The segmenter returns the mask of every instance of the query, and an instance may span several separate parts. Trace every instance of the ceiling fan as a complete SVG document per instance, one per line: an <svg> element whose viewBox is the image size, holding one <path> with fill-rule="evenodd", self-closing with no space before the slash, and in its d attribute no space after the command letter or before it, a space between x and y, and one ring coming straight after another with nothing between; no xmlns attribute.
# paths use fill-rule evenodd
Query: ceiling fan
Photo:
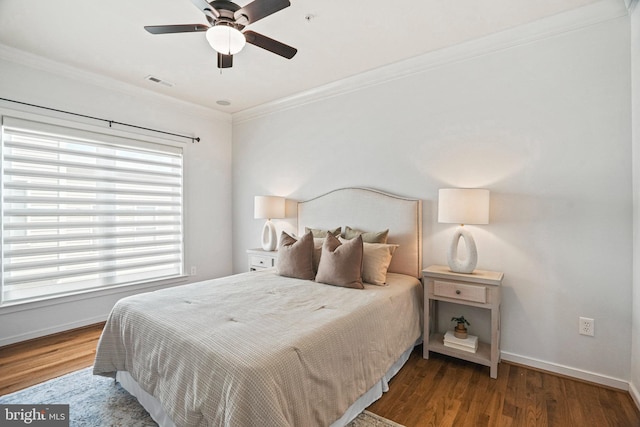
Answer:
<svg viewBox="0 0 640 427"><path fill-rule="evenodd" d="M206 37L209 43L217 53L217 68L231 68L233 63L233 55L241 51L246 42L291 60L297 54L297 49L263 35L250 30L241 31L247 26L291 5L289 0L255 0L243 7L227 0L215 0L209 3L205 0L191 0L194 5L204 13L209 25L195 24L148 26L143 27L151 34L163 34L193 32L201 32L206 31Z"/></svg>

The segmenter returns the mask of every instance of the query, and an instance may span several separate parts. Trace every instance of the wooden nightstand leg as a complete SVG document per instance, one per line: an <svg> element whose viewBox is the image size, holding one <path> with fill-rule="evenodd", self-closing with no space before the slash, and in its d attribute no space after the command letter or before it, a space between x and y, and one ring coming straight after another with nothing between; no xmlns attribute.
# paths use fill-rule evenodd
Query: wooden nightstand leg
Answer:
<svg viewBox="0 0 640 427"><path fill-rule="evenodd" d="M429 356L429 350L430 328L430 316L432 304L432 300L431 302L426 295L426 290L425 288L424 309L424 314L423 329L424 327L423 336L423 358L428 360Z"/></svg>
<svg viewBox="0 0 640 427"><path fill-rule="evenodd" d="M490 377L495 379L497 377L499 357L499 337L500 333L499 324L500 320L499 318L500 314L499 307L497 308L491 309L491 330L492 334L491 341L491 356Z"/></svg>

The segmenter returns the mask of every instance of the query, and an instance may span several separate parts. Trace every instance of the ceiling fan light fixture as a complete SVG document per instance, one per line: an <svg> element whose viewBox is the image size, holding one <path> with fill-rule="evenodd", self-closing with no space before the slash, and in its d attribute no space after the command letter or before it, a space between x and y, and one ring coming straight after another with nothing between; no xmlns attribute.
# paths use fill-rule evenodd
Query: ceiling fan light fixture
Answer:
<svg viewBox="0 0 640 427"><path fill-rule="evenodd" d="M206 35L207 40L213 49L219 53L225 55L234 55L242 50L246 43L246 38L239 30L232 26L224 23L220 23L207 30Z"/></svg>

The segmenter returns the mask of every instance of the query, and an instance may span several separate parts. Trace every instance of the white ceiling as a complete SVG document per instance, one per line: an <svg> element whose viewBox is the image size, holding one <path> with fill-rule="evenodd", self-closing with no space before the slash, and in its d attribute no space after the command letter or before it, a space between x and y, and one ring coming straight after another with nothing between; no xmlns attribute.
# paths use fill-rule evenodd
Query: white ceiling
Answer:
<svg viewBox="0 0 640 427"><path fill-rule="evenodd" d="M220 71L216 66L216 55L207 43L204 33L151 35L142 28L147 25L206 23L204 16L189 0L112 0L108 1L82 0L0 0L0 44L94 73L200 105L231 113L240 111L386 65L594 3L599 0L429 0L398 2L378 0L291 0L291 6L248 27L253 30L297 48L299 52L291 61L251 45L235 56L233 68ZM175 85L168 87L144 80L149 74ZM219 106L217 100L229 100L231 105ZM238 0L237 4L244 7L250 0Z"/></svg>

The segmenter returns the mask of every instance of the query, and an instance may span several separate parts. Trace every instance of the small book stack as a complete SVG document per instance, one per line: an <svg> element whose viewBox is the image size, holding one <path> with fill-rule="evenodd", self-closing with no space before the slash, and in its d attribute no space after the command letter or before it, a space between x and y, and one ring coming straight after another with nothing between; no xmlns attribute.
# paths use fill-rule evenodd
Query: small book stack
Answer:
<svg viewBox="0 0 640 427"><path fill-rule="evenodd" d="M455 337L453 331L447 331L444 337L444 346L472 353L476 353L478 346L478 337L473 335L468 335L466 339L462 339Z"/></svg>

